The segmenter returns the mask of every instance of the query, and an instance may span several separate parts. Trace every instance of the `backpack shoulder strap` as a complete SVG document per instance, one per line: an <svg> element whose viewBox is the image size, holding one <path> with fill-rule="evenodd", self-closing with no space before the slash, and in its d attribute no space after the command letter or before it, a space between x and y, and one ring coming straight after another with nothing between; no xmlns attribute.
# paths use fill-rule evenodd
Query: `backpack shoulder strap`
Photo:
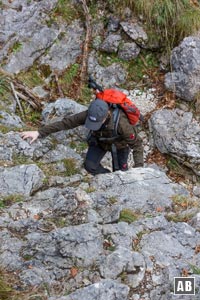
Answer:
<svg viewBox="0 0 200 300"><path fill-rule="evenodd" d="M117 105L113 105L114 108L113 113L113 121L114 125L113 132L114 136L118 135L118 134L117 130L120 116L120 110L118 106Z"/></svg>

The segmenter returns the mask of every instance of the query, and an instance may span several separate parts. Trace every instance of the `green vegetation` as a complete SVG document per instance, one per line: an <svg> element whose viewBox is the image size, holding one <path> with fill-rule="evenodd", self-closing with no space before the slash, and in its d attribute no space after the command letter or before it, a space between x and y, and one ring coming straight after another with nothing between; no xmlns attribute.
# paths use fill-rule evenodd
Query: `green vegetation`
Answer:
<svg viewBox="0 0 200 300"><path fill-rule="evenodd" d="M15 53L21 50L22 46L22 43L21 43L17 41L18 42L13 43L15 44L13 45L11 50L10 51Z"/></svg>
<svg viewBox="0 0 200 300"><path fill-rule="evenodd" d="M67 93L71 86L75 78L78 74L80 65L76 63L74 64L69 67L68 68L65 72L61 78L59 78L59 82L62 89L64 93Z"/></svg>
<svg viewBox="0 0 200 300"><path fill-rule="evenodd" d="M190 266L192 270L193 274L200 275L200 268L197 266L193 264L189 263Z"/></svg>
<svg viewBox="0 0 200 300"><path fill-rule="evenodd" d="M121 64L126 71L127 73L127 80L126 80L129 85L129 88L134 88L138 83L142 84L145 83L145 85L151 85L150 79L151 75L153 77L157 76L159 71L158 72L159 61L157 53L145 50L142 50L140 54L134 59L128 62L118 58L116 54L99 53L98 61L101 66L106 67L110 66L111 64L116 63ZM126 83L125 86L121 86L125 88L127 84ZM145 77L148 78L148 79L145 79Z"/></svg>
<svg viewBox="0 0 200 300"><path fill-rule="evenodd" d="M132 223L133 222L137 220L138 218L138 214L135 212L129 209L123 209L122 211L121 209L119 221L122 222Z"/></svg>
<svg viewBox="0 0 200 300"><path fill-rule="evenodd" d="M195 208L199 208L200 206L200 204L196 200L183 195L175 195L171 197L172 201L172 212L171 212L166 215L166 219L169 221L176 222L187 222L192 219L192 218L195 214L195 210L191 212L190 209Z"/></svg>
<svg viewBox="0 0 200 300"><path fill-rule="evenodd" d="M71 158L67 158L63 160L64 165L66 169L65 174L63 175L67 176L71 176L74 175L78 173L78 170L76 166L76 162L75 159Z"/></svg>
<svg viewBox="0 0 200 300"><path fill-rule="evenodd" d="M11 131L18 131L19 130L17 127L17 129L13 127L13 128L5 126L0 124L0 132L4 134L5 134Z"/></svg>
<svg viewBox="0 0 200 300"><path fill-rule="evenodd" d="M152 52L144 51L140 53L136 59L132 60L128 63L126 63L125 67L128 74L127 81L130 82L137 84L138 83L142 83L146 80L147 84L151 84L149 78L152 75L154 75L154 72L158 73L158 68L159 64L158 59L156 53ZM148 79L149 80L144 79L146 75Z"/></svg>
<svg viewBox="0 0 200 300"><path fill-rule="evenodd" d="M86 188L85 191L87 193L91 193L96 191L96 189L95 188L91 186L91 187Z"/></svg>
<svg viewBox="0 0 200 300"><path fill-rule="evenodd" d="M60 88L61 88L65 96L71 97L72 98L76 98L76 92L78 88L79 81L80 65L77 63L70 65L67 70L66 70L62 76L59 76L59 80L58 78ZM87 85L86 83L82 88L79 99L80 100L79 102L84 104L88 103L91 98L92 94L91 88L90 90Z"/></svg>
<svg viewBox="0 0 200 300"><path fill-rule="evenodd" d="M85 104L89 103L90 99L91 101L92 95L92 90L89 88L88 87L86 83L82 88L80 95L79 100L80 103Z"/></svg>
<svg viewBox="0 0 200 300"><path fill-rule="evenodd" d="M3 300L8 300L12 299L10 298L12 294L12 289L8 284L3 277L1 273L0 274L0 299Z"/></svg>
<svg viewBox="0 0 200 300"><path fill-rule="evenodd" d="M193 2L189 0L136 0L126 0L122 2L118 0L116 2L118 7L122 8L127 6L131 8L134 13L138 16L142 16L146 23L146 29L150 29L150 32L156 33L156 39L160 39L160 43L164 49L171 49L175 46L186 36L190 35L200 29L200 8L198 4L195 6Z"/></svg>
<svg viewBox="0 0 200 300"><path fill-rule="evenodd" d="M22 72L19 74L18 75L18 79L28 86L30 88L34 88L36 86L44 84L43 77L37 65L33 65L29 70Z"/></svg>
<svg viewBox="0 0 200 300"><path fill-rule="evenodd" d="M180 212L178 213L169 214L165 216L168 221L171 222L177 223L180 222L187 222L193 218L195 214L196 213L190 213L181 215Z"/></svg>
<svg viewBox="0 0 200 300"><path fill-rule="evenodd" d="M185 170L177 161L177 160L171 157L167 162L167 166L169 169L169 170L178 175L183 175L185 174Z"/></svg>
<svg viewBox="0 0 200 300"><path fill-rule="evenodd" d="M19 202L23 202L24 198L22 195L18 194L14 195L16 194L12 194L12 195L7 196L0 199L0 208L4 208L10 206L15 203Z"/></svg>
<svg viewBox="0 0 200 300"><path fill-rule="evenodd" d="M46 177L43 181L44 184L48 184L48 177L51 176L71 176L76 174L79 173L79 169L76 167L76 163L75 159L71 158L66 158L59 162L63 162L64 166L66 170L65 171L61 171L57 170L56 163L52 163L48 164L47 163L37 162L38 167L42 170L47 178Z"/></svg>
<svg viewBox="0 0 200 300"><path fill-rule="evenodd" d="M88 146L87 143L88 142L76 142L72 141L69 145L71 148L76 150L76 152L81 154L84 150L86 150Z"/></svg>
<svg viewBox="0 0 200 300"><path fill-rule="evenodd" d="M102 52L100 53L99 54L98 61L101 66L104 67L110 66L111 64L116 63L123 63L123 61L116 55L118 54L112 53L110 54Z"/></svg>
<svg viewBox="0 0 200 300"><path fill-rule="evenodd" d="M29 164L33 163L32 162L30 158L26 156L21 154L15 154L17 153L13 154L12 159L14 165Z"/></svg>
<svg viewBox="0 0 200 300"><path fill-rule="evenodd" d="M78 18L79 18L79 13L77 9L77 7L74 7L76 6L72 4L70 0L58 0L57 6L56 7L51 15L51 19L50 19L52 22L59 17L60 17L66 21L68 23L69 23Z"/></svg>
<svg viewBox="0 0 200 300"><path fill-rule="evenodd" d="M194 207L199 207L200 205L198 202L198 201L195 200L186 196L180 195L175 195L171 197L174 207L176 211L183 209L188 209Z"/></svg>
<svg viewBox="0 0 200 300"><path fill-rule="evenodd" d="M108 202L112 205L118 202L117 198L114 196L112 196L108 198Z"/></svg>
<svg viewBox="0 0 200 300"><path fill-rule="evenodd" d="M0 75L0 96L4 101L7 97L7 96L11 94L10 89L9 81L8 78L4 77L6 76Z"/></svg>

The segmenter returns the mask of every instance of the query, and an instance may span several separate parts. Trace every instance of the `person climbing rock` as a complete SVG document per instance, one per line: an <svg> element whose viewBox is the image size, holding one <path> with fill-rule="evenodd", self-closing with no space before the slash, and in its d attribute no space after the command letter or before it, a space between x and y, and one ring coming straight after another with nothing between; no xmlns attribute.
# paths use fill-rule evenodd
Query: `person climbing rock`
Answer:
<svg viewBox="0 0 200 300"><path fill-rule="evenodd" d="M30 143L32 143L39 138L43 138L50 134L63 130L68 130L82 125L90 130L87 140L88 144L88 149L84 164L86 170L93 175L110 172L110 170L102 166L101 162L108 150L112 153L113 171L119 170L124 171L128 170L128 156L131 150L132 151L134 162L135 163L134 167L142 167L144 163L143 160L143 150L142 139L138 136L136 126L131 125L126 114L122 109L111 106L103 100L97 98L91 102L87 110L79 113L68 116L64 116L62 120L41 127L36 131L25 131L20 134L23 139L31 138Z"/></svg>

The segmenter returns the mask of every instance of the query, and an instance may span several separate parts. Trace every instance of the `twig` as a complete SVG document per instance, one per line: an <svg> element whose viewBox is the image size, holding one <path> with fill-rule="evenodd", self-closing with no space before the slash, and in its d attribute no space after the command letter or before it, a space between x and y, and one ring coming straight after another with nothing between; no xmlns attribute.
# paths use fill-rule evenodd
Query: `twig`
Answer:
<svg viewBox="0 0 200 300"><path fill-rule="evenodd" d="M183 165L188 168L192 170L191 171L197 176L200 177L200 171L199 171L195 169L194 168L190 163L186 162L181 158L174 154L172 154L172 158L173 157Z"/></svg>
<svg viewBox="0 0 200 300"><path fill-rule="evenodd" d="M10 82L10 84L13 94L18 106L21 113L22 113L23 117L25 116L20 102L17 94L15 90L14 86L12 82Z"/></svg>
<svg viewBox="0 0 200 300"><path fill-rule="evenodd" d="M59 94L60 97L63 98L64 98L64 95L59 83L58 76L58 75L55 71L54 74L55 80Z"/></svg>
<svg viewBox="0 0 200 300"><path fill-rule="evenodd" d="M19 83L16 79L14 82L15 86L29 96L29 98L32 98L28 100L27 100L35 109L40 110L41 106L41 104L39 98L27 87L20 82Z"/></svg>
<svg viewBox="0 0 200 300"><path fill-rule="evenodd" d="M87 74L87 65L88 61L89 45L92 33L91 18L88 7L86 1L87 0L81 0L85 17L86 33L86 34L83 51L82 60L82 64L80 76L80 83L79 88L77 92L77 97L79 98L83 84L84 84Z"/></svg>

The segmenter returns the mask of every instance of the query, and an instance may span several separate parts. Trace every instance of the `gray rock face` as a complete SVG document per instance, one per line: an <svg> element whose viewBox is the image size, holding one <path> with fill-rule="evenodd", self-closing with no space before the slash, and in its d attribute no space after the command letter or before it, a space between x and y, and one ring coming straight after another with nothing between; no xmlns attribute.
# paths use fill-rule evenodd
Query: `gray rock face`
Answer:
<svg viewBox="0 0 200 300"><path fill-rule="evenodd" d="M51 117L52 116L60 117L65 115L69 115L81 112L87 109L87 107L83 105L79 104L73 100L68 98L60 98L55 101L56 102L50 103L45 105L43 110L42 113L42 118L44 122L47 122Z"/></svg>
<svg viewBox="0 0 200 300"><path fill-rule="evenodd" d="M21 119L21 118L14 114L10 114L6 112L2 111L0 111L0 124L1 124L7 127L16 128L20 128L25 125L24 124Z"/></svg>
<svg viewBox="0 0 200 300"><path fill-rule="evenodd" d="M138 47L136 43L132 42L133 43L124 43L120 49L118 53L119 58L123 59L124 60L128 60L126 61L133 59L137 57L140 52L140 48Z"/></svg>
<svg viewBox="0 0 200 300"><path fill-rule="evenodd" d="M107 30L109 32L116 32L119 28L120 24L120 20L116 17L114 16L110 16L108 21Z"/></svg>
<svg viewBox="0 0 200 300"><path fill-rule="evenodd" d="M28 63L22 53L27 54L29 63L31 60L31 45L33 49L32 53L35 58L39 56L45 49L38 44L40 40L42 46L49 46L50 37L44 35L39 33L48 33L43 24L42 24L45 19L48 19L48 14L55 6L58 0L43 0L38 2L32 1L34 2L29 3L26 1L16 1L11 4L10 2L5 4L8 8L1 11L0 26L1 27L0 42L3 46L0 51L0 61L7 57L8 51L13 47L15 47L16 43L20 46L19 52L18 57L21 58L21 62L25 64L25 67ZM17 61L14 55L7 68L9 70L14 72L18 72L21 67L17 65ZM39 49L35 48L34 43L31 43L33 36L35 41L39 47ZM27 52L25 48L20 48L23 47L23 43L27 48ZM12 66L11 62L14 63L12 71ZM30 43L27 43L29 39Z"/></svg>
<svg viewBox="0 0 200 300"><path fill-rule="evenodd" d="M1 181L0 189L0 193L3 197L4 196L12 194L18 194L29 195L33 192L40 188L42 185L42 181L44 178L43 172L35 165L20 165L22 166L18 166L10 168L0 168L0 183Z"/></svg>
<svg viewBox="0 0 200 300"><path fill-rule="evenodd" d="M110 174L99 175L91 179L91 187L97 190L90 193L84 192L85 185L81 184L77 187L53 188L38 192L31 197L28 187L25 192L20 191L25 197L23 202L14 204L2 212L0 220L0 226L4 229L0 235L0 264L10 270L18 271L21 280L25 286L58 283L60 279L66 277L66 288L71 294L62 297L56 296L49 297L49 300L60 299L79 299L83 297L94 299L96 292L95 283L98 288L98 297L103 300L106 294L106 299L134 299L135 293L128 294L131 288L138 290L143 286L148 299L154 300L156 290L158 295L166 295L165 299L169 299L170 286L173 276L180 274L182 268L188 268L188 262L195 260L198 265L198 258L195 252L196 247L200 242L200 235L194 228L185 223L177 223L169 222L165 219L164 214L149 218L142 218L130 224L119 221L119 213L124 208L139 212L156 214L156 207L170 208L172 195L188 193L180 186L171 182L163 172L148 168L136 168L125 173L117 172ZM115 219L115 224L112 224L113 220L109 213L118 206L118 214ZM23 241L12 236L13 230L24 236ZM71 269L76 266L78 273L75 278L71 278ZM91 223L89 219L92 210L96 212L96 216ZM29 181L28 171L25 175L20 173L20 181L24 178ZM11 243L15 246L13 251L9 250ZM16 193L17 191L10 187L10 193ZM6 173L12 170L7 168ZM17 182L17 187L22 183ZM38 176L35 168L34 173ZM110 202L115 199L115 203ZM12 171L18 170L13 168Z"/></svg>
<svg viewBox="0 0 200 300"><path fill-rule="evenodd" d="M61 297L50 297L49 300L78 300L82 299L93 300L95 299L102 300L108 299L106 300L127 300L129 289L127 286L116 282L112 280L103 280L83 289L81 289L75 292L70 295Z"/></svg>
<svg viewBox="0 0 200 300"><path fill-rule="evenodd" d="M40 31L34 33L32 37L31 41L30 41L23 43L22 48L18 51L10 56L9 60L5 66L3 68L7 71L11 73L16 73L16 74L23 70L25 70L32 66L35 60L45 53L46 49L48 49L53 43L57 37L58 35L58 31L56 31L47 27L43 27Z"/></svg>
<svg viewBox="0 0 200 300"><path fill-rule="evenodd" d="M116 53L118 50L119 45L121 40L121 36L116 34L111 34L107 36L107 37L100 46L100 50L103 51L110 53Z"/></svg>
<svg viewBox="0 0 200 300"><path fill-rule="evenodd" d="M153 113L153 114L150 120L150 125L154 140L155 144L162 153L167 153L174 154L181 158L185 158L193 165L195 169L199 170L200 158L200 143L199 145L200 137L200 127L199 123L192 118L192 113L188 112L184 112L179 110L170 110L164 109Z"/></svg>
<svg viewBox="0 0 200 300"><path fill-rule="evenodd" d="M94 261L98 260L99 255L103 252L103 246L101 234L101 231L93 225L84 224L76 227L70 227L62 229L57 232L55 232L54 237L58 245L59 251L63 257L71 258L77 265L82 266L87 266L91 265Z"/></svg>
<svg viewBox="0 0 200 300"><path fill-rule="evenodd" d="M200 73L200 37L188 37L183 40L179 46L173 49L171 57L172 73L166 74L165 79L165 84L166 88L170 90L175 92L177 96L185 100L190 101L194 100L195 96L200 92L200 83L199 79Z"/></svg>
<svg viewBox="0 0 200 300"><path fill-rule="evenodd" d="M166 208L171 206L171 196L176 193L181 194L187 194L186 190L175 184L171 182L167 176L163 173L158 170L156 170L149 168L141 169L143 168L135 168L124 173L119 171L114 174L109 174L96 176L92 181L92 185L97 191L90 194L95 203L98 208L98 212L100 213L102 208L105 212L105 204L109 205L108 198L112 197L116 199L115 206L119 206L121 208L127 208L145 213L146 212L151 212L156 209L156 207L160 207ZM155 190L159 190L159 193L155 194Z"/></svg>
<svg viewBox="0 0 200 300"><path fill-rule="evenodd" d="M131 287L136 288L140 284L144 277L145 271L145 264L143 256L137 252L133 252L125 248L120 247L120 248L113 252L104 259L100 266L100 272L103 277L106 278L116 279L122 272L127 272L128 276L128 282Z"/></svg>
<svg viewBox="0 0 200 300"><path fill-rule="evenodd" d="M144 31L142 27L136 23L122 22L119 24L121 25L123 29L129 37L139 45L144 46L146 43L148 39L147 35Z"/></svg>
<svg viewBox="0 0 200 300"><path fill-rule="evenodd" d="M126 73L122 66L118 63L114 63L107 67L102 67L98 62L95 52L94 51L90 53L90 56L88 62L88 71L92 76L92 77L96 78L97 82L104 87L107 88L124 83L126 80Z"/></svg>
<svg viewBox="0 0 200 300"><path fill-rule="evenodd" d="M53 70L63 70L65 69L76 61L77 57L81 54L81 46L83 38L84 31L79 22L75 20L72 24L67 27L65 31L64 36L62 39L57 41L49 50L47 55L42 57L41 60L41 64L49 65L52 71Z"/></svg>

